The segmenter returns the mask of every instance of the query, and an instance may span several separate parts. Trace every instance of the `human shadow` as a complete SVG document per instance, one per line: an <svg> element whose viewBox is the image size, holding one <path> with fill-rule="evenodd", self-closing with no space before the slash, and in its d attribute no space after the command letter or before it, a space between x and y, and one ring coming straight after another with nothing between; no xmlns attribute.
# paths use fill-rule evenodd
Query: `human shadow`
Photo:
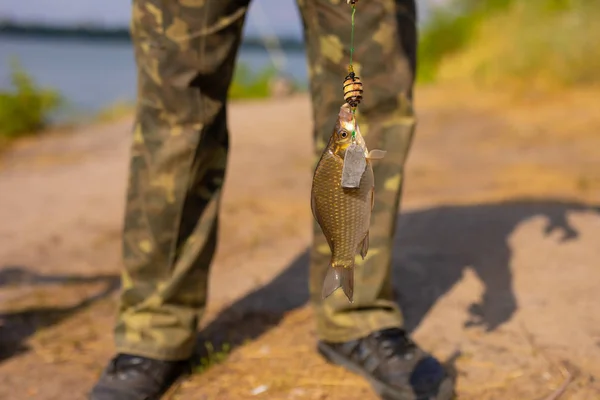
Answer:
<svg viewBox="0 0 600 400"><path fill-rule="evenodd" d="M303 251L292 261L288 267L267 284L249 293L232 304L224 310L201 331L198 337L198 345L197 362L208 355L207 343L214 348L221 349L225 346L233 349L248 340L255 339L279 323L286 313L304 305L308 299L308 270L309 258L308 251Z"/></svg>
<svg viewBox="0 0 600 400"><path fill-rule="evenodd" d="M468 310L471 317L464 323L465 327L480 326L487 331L493 331L510 319L518 307L513 288L513 276L511 266L512 252L508 241L517 226L534 217L542 217L546 219L543 235L549 235L557 231L561 235L559 241L564 242L577 239L579 234L569 222L568 217L569 212L591 211L600 213L600 207L575 202L527 200L514 200L504 202L467 206L443 206L404 214L400 220L399 232L395 241L395 276L394 283L405 320L405 326L408 331L414 331L437 301L461 279L466 268L472 268L484 287L484 292L480 301L471 305Z"/></svg>
<svg viewBox="0 0 600 400"><path fill-rule="evenodd" d="M410 332L414 331L437 301L460 280L466 268L472 268L480 279L485 288L481 301L469 307L470 318L464 326L482 326L489 331L496 329L511 318L518 306L513 288L511 264L511 251L508 241L511 234L520 223L537 216L545 217L547 223L543 233L547 235L555 231L561 231L563 241L578 239L578 233L568 222L568 213L591 210L600 213L600 207L574 202L529 200L525 199L477 205L449 205L401 213L394 243L393 282L397 297L405 319L405 329ZM280 322L286 313L307 304L309 296L307 287L309 258L306 250L269 283L245 296L220 313L199 335L200 344L208 341L218 347L225 343L231 349L259 336ZM201 349L198 357L206 354Z"/></svg>
<svg viewBox="0 0 600 400"><path fill-rule="evenodd" d="M110 295L119 288L120 282L118 275L107 275L85 276L56 274L52 275L39 274L27 268L19 266L7 266L0 269L0 290L4 288L15 287L35 288L40 286L58 284L63 286L99 283L104 284L100 291L83 299L76 304L64 307L51 307L39 306L25 310L0 312L0 363L11 357L28 351L25 341L32 335L40 330L59 323L63 320L85 309L94 303ZM4 304L3 309L8 305Z"/></svg>
<svg viewBox="0 0 600 400"><path fill-rule="evenodd" d="M480 279L485 288L481 301L468 308L471 316L465 326L482 325L488 330L494 330L510 319L518 307L512 284L510 236L518 225L536 216L544 217L548 221L543 234L561 231L563 241L577 239L579 233L568 223L569 212L592 211L600 213L600 207L575 202L524 200L514 200L505 202L463 206L449 205L402 213L394 243L393 282L405 319L405 328L411 332L415 330L438 300L460 280L466 268L472 268ZM233 349L248 340L257 338L281 321L287 312L303 306L308 302L308 251L304 251L287 267L269 283L244 296L225 309L203 329L199 337L200 349L207 340L217 348L226 343ZM22 311L0 313L0 362L27 349L24 343L34 332L57 323L85 309L95 302L108 296L119 288L120 281L118 275L83 276L38 274L22 267L8 266L0 269L0 288L18 285L73 284L105 283L101 291L69 307L38 307Z"/></svg>

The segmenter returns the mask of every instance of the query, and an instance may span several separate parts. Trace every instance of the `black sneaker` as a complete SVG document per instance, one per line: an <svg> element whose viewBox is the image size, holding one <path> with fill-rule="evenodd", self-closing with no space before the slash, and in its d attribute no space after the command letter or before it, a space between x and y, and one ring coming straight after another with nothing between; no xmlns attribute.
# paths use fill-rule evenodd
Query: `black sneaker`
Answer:
<svg viewBox="0 0 600 400"><path fill-rule="evenodd" d="M164 361L123 354L117 354L111 361L90 393L89 400L157 400L183 375L190 372L190 361Z"/></svg>
<svg viewBox="0 0 600 400"><path fill-rule="evenodd" d="M361 375L369 381L374 389L385 400L451 400L454 396L454 383L440 363L434 358L419 348L415 343L411 341L402 329L393 328L375 332L368 336L360 339L342 343L318 342L318 351L329 361L344 367L353 372Z"/></svg>

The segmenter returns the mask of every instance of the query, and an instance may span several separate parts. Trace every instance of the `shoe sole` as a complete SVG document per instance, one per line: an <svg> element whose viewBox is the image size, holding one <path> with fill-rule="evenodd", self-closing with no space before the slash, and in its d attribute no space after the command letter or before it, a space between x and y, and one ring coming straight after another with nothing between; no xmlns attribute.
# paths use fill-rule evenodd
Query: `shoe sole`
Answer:
<svg viewBox="0 0 600 400"><path fill-rule="evenodd" d="M368 372L358 365L342 355L341 355L323 343L319 342L317 346L318 351L328 362L342 366L366 379L383 400L451 400L455 398L454 386L452 380L448 377L443 380L439 387L438 393L434 395L428 395L416 397L412 390L401 391L392 387L372 376Z"/></svg>

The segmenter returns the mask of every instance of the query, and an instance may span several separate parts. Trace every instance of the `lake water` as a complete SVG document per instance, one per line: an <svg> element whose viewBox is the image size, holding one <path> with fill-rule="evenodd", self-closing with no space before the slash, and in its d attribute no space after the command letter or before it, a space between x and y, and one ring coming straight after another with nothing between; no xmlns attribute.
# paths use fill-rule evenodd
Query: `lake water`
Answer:
<svg viewBox="0 0 600 400"><path fill-rule="evenodd" d="M55 88L69 101L69 114L78 113L88 114L96 112L105 107L118 101L134 101L136 93L136 82L135 67L131 43L88 41L62 40L0 37L0 87L5 88L10 87L10 57L17 57L21 64L40 86ZM303 51L284 51L285 57L283 73L304 84L307 79L306 57ZM242 47L238 55L238 61L247 65L254 71L258 71L273 64L266 50L258 49L247 49Z"/></svg>

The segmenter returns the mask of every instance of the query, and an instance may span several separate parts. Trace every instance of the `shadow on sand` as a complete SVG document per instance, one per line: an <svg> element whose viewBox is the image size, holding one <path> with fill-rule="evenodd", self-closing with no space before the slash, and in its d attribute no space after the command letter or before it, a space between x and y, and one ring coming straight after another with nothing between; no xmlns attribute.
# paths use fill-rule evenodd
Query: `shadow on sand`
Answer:
<svg viewBox="0 0 600 400"><path fill-rule="evenodd" d="M485 287L485 291L480 302L471 306L469 310L471 317L465 325L481 325L491 331L509 320L518 307L512 285L511 252L508 242L509 236L519 224L535 216L545 217L547 221L546 234L558 230L562 232L564 241L576 239L578 234L568 223L568 212L593 210L600 213L600 208L573 202L516 200L507 202L464 206L444 206L408 212L401 216L395 241L394 282L399 302L405 316L406 330L413 332L439 298L451 289L461 278L465 268L470 267L476 272ZM308 300L308 254L306 250L289 266L269 283L238 300L222 312L202 330L199 339L199 349L209 340L216 349L226 342L232 349L247 340L256 338L278 323L287 312L305 305ZM18 284L40 285L54 283L74 285L104 282L106 287L99 293L69 308L50 308L42 307L22 312L0 314L0 343L0 361L26 350L22 344L34 331L55 324L118 290L119 282L118 276L105 276L89 277L36 275L18 267L6 267L0 270L0 287ZM199 357L204 354L199 350Z"/></svg>
<svg viewBox="0 0 600 400"><path fill-rule="evenodd" d="M405 328L410 332L415 330L439 298L449 291L462 277L464 270L468 267L473 269L485 287L484 295L479 303L471 305L469 311L471 317L464 326L478 325L492 331L509 320L518 307L512 285L511 254L508 239L517 226L532 217L541 216L546 218L547 224L544 234L561 231L563 240L575 240L579 235L568 222L568 212L593 210L600 213L600 208L580 203L555 201L516 200L505 202L463 206L443 206L403 213L399 220L398 231L394 242L395 252L393 278L398 300L405 318ZM217 348L226 342L231 350L247 340L256 338L280 321L286 313L308 303L307 285L309 256L305 250L289 266L269 283L238 300L214 319L201 333L199 347L208 340ZM201 349L199 356L206 356Z"/></svg>
<svg viewBox="0 0 600 400"><path fill-rule="evenodd" d="M0 312L0 362L29 350L24 342L32 335L40 330L58 323L67 318L85 309L94 303L108 296L119 288L119 277L115 275L84 276L70 275L46 275L38 274L20 266L7 266L0 269L0 295L2 289L8 287L37 287L45 285L56 285L73 286L85 284L104 283L102 290L95 294L85 298L76 304L68 307L47 307L41 306L15 312Z"/></svg>

